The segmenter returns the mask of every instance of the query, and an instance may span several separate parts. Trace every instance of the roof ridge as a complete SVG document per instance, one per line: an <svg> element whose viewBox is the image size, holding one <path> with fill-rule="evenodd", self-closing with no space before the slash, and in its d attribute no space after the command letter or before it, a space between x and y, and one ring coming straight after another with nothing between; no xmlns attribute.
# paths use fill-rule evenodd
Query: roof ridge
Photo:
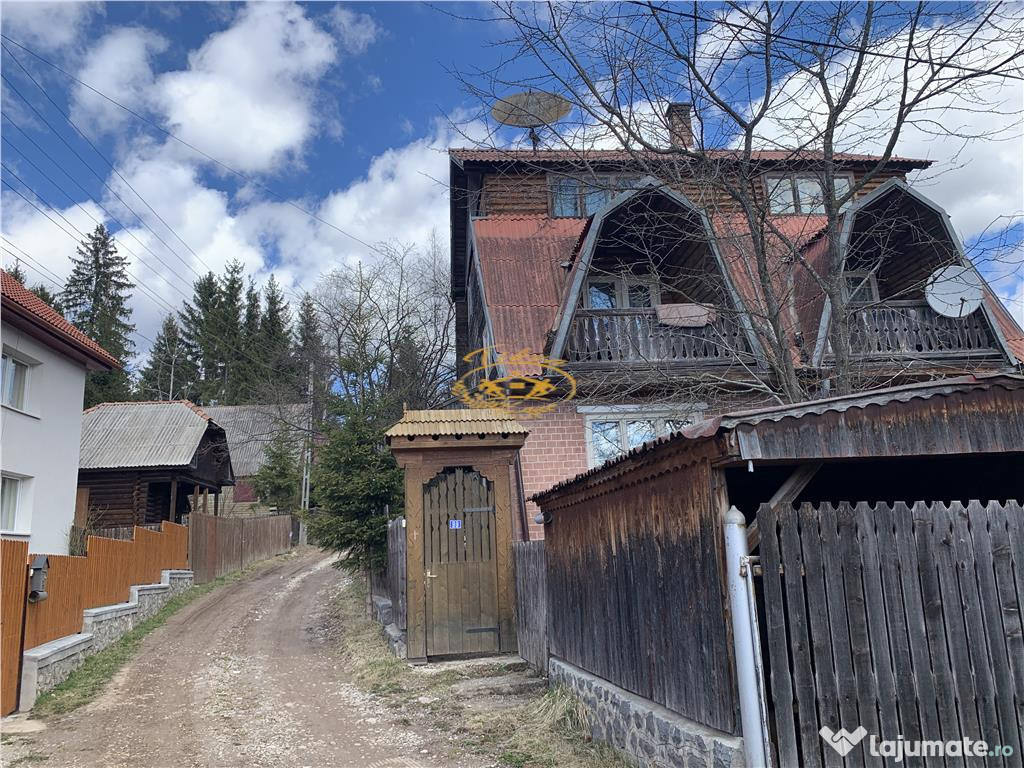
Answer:
<svg viewBox="0 0 1024 768"><path fill-rule="evenodd" d="M210 421L211 417L204 411L202 407L187 399L174 399L172 400L139 400L117 401L108 401L97 404L85 410L83 413L90 413L100 408L114 406L157 405L166 405L177 404L184 405L201 417L206 421Z"/></svg>

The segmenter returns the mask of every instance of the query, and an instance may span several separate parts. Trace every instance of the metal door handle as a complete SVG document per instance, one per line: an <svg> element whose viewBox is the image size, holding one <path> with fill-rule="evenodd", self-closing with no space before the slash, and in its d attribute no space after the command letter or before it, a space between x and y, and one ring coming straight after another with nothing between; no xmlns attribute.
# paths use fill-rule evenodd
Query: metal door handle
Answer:
<svg viewBox="0 0 1024 768"><path fill-rule="evenodd" d="M438 578L438 575L432 574L428 569L425 574L426 578Z"/></svg>

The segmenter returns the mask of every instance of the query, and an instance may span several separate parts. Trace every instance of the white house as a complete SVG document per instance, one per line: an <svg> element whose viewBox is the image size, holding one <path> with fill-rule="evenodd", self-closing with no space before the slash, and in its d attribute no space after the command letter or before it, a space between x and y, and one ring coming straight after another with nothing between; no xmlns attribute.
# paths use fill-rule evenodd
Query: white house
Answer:
<svg viewBox="0 0 1024 768"><path fill-rule="evenodd" d="M0 469L2 488L0 495L0 532L6 538L27 538L32 553L68 554L68 533L74 521L85 379L88 371L110 371L120 366L116 359L7 273L2 271L2 313L0 317L0 341L2 345L2 386L0 392Z"/></svg>

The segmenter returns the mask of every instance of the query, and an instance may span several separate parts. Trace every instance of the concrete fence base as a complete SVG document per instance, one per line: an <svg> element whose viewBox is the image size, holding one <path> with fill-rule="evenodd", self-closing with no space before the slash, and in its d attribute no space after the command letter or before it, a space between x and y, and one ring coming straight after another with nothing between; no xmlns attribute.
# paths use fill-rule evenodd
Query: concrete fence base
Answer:
<svg viewBox="0 0 1024 768"><path fill-rule="evenodd" d="M63 637L25 651L23 655L19 708L22 712L31 709L39 695L55 687L68 678L73 671L83 664L87 657L109 646L142 622L156 614L170 599L192 585L193 575L191 570L163 570L160 584L138 585L130 587L130 602L83 610L83 627L81 633Z"/></svg>
<svg viewBox="0 0 1024 768"><path fill-rule="evenodd" d="M550 685L563 685L583 703L589 713L593 740L608 744L624 754L627 759L639 766L662 768L743 768L744 758L742 738L726 734L706 727L563 661L551 657L548 667Z"/></svg>

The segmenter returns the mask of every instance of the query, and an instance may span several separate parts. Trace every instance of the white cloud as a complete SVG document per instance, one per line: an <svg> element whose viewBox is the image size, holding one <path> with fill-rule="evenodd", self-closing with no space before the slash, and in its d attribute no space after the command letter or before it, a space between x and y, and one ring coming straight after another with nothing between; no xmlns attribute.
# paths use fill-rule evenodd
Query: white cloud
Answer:
<svg viewBox="0 0 1024 768"><path fill-rule="evenodd" d="M285 161L296 158L319 124L314 106L315 82L335 60L336 52L332 38L314 24L297 4L255 3L242 9L229 29L211 36L199 49L190 55L188 69L158 76L155 98L165 114L169 130L233 167L246 172L273 171Z"/></svg>
<svg viewBox="0 0 1024 768"><path fill-rule="evenodd" d="M370 15L356 12L344 6L339 5L334 8L330 15L331 21L339 42L343 50L352 55L358 55L364 53L372 43L377 40L381 32L380 28Z"/></svg>
<svg viewBox="0 0 1024 768"><path fill-rule="evenodd" d="M152 56L165 50L168 43L163 37L149 30L131 27L123 27L115 29L103 37L88 53L84 64L77 77L95 90L76 84L71 93L71 110L73 119L86 130L96 133L119 131L132 117L124 110L96 93L97 91L135 111L148 110L155 78L150 62Z"/></svg>
<svg viewBox="0 0 1024 768"><path fill-rule="evenodd" d="M13 39L41 53L65 52L77 43L82 30L95 13L102 10L97 2L3 2L2 17L3 32Z"/></svg>

